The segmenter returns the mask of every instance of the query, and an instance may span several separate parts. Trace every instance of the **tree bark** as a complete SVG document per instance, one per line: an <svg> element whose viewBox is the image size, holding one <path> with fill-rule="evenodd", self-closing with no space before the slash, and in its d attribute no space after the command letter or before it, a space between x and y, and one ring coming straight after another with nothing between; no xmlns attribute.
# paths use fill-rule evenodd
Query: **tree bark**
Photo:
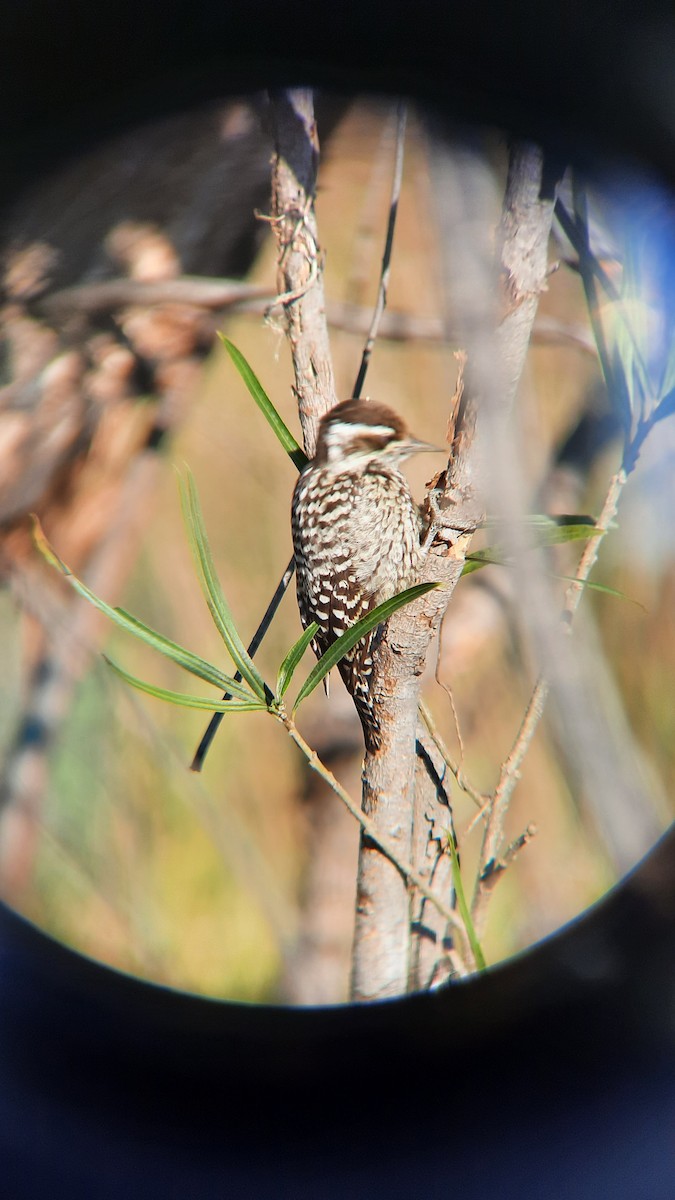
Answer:
<svg viewBox="0 0 675 1200"><path fill-rule="evenodd" d="M436 812L436 783L427 772L415 771L418 691L429 644L434 637L461 572L471 533L480 518L483 504L482 486L486 457L496 431L485 426L503 423L510 413L523 367L539 295L546 283L548 238L553 211L553 195L541 197L544 177L543 153L534 145L513 147L497 242L498 262L486 254L487 234L473 249L474 260L463 283L464 342L468 355L466 396L457 398L444 493L441 502L450 531L450 542L433 545L422 578L444 584L391 619L378 652L373 684L378 701L383 741L379 754L367 756L364 768L364 804L386 838L395 838L406 858L414 846L417 869L430 872L429 842L437 832L427 814ZM382 854L362 838L357 889L357 913L352 992L354 1000L374 1000L422 986L434 975L433 953L438 959L446 932L441 918L416 929L414 937L424 941L412 948L410 929L411 898L404 881ZM467 236L460 219L475 221L474 196L463 190L454 172L450 207L453 229L441 221L446 268L454 275L461 249L458 239ZM497 333L498 309L493 296L499 296L502 310ZM480 407L480 427L475 421Z"/></svg>
<svg viewBox="0 0 675 1200"><path fill-rule="evenodd" d="M306 452L309 458L314 456L317 428L321 417L337 403L326 319L322 261L314 206L319 152L312 93L309 89L291 89L272 94L271 112L275 151L272 175L272 224L278 247L277 304L283 306L295 377L295 389Z"/></svg>

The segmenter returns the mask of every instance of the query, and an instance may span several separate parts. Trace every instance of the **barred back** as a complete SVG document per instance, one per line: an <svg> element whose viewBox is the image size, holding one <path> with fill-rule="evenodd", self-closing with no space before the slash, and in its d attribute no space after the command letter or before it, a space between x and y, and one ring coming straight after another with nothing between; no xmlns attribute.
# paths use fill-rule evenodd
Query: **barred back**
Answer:
<svg viewBox="0 0 675 1200"><path fill-rule="evenodd" d="M338 636L377 605L415 582L421 558L418 512L405 478L394 465L360 459L358 465L311 463L302 473L295 488L292 507L292 527L296 567L298 605L304 628L315 620L320 628L312 645L317 657L324 653ZM370 688L374 653L382 628L364 637L337 666L354 701L362 723L367 750L374 751L382 744Z"/></svg>

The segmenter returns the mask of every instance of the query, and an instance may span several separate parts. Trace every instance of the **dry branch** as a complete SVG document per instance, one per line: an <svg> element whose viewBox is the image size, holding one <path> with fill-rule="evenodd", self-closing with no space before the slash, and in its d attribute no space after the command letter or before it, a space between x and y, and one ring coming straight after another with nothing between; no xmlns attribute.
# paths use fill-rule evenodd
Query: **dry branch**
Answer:
<svg viewBox="0 0 675 1200"><path fill-rule="evenodd" d="M265 311L273 313L282 307L293 363L296 396L307 457L313 456L320 417L337 403L326 321L322 262L314 204L319 148L314 119L312 92L297 89L275 93L270 96L270 114L276 152L272 166L272 214L270 221L277 243L277 295L274 305ZM334 824L323 820L310 821L310 850L305 895L315 903L315 912L303 911L295 955L289 964L284 982L287 996L304 1002L328 999L316 981L334 977L334 962L327 963L326 947L311 935L317 929L317 892L325 886L324 858L335 853L331 835Z"/></svg>
<svg viewBox="0 0 675 1200"><path fill-rule="evenodd" d="M455 530L451 544L440 542L429 553L423 578L445 584L391 619L379 650L373 686L378 699L383 742L382 751L365 759L364 794L372 821L390 837L395 832L398 846L407 858L413 847L413 807L418 822L428 822L427 811L433 810L432 781L428 773L417 772L418 791L414 802L419 685L429 644L434 636L462 570L466 549L481 510L480 483L485 458L484 429L489 417L503 423L511 409L524 360L540 291L544 289L547 273L547 245L553 209L552 197L542 199L543 156L536 148L516 146L512 154L499 238L504 310L497 334L490 327L490 297L495 268L487 268L484 246L477 249L482 262L465 286L473 290L467 301L465 340L469 363L466 394L457 402L441 505L448 526ZM367 1000L401 993L410 986L411 948L408 936L411 897L390 864L364 839L360 859L353 986L354 999ZM457 239L468 235L459 226L458 215L466 217L469 201L456 174L452 181L455 204L450 225L443 223L444 257L454 272ZM412 958L417 965L416 986L433 974L428 954L417 946ZM429 825L427 839L418 833L414 842L426 852L435 832ZM436 941L424 938L438 956L445 928L436 927ZM375 959L370 950L374 944L386 948ZM475 438L480 401L480 437ZM528 232L524 240L518 233L523 226Z"/></svg>
<svg viewBox="0 0 675 1200"><path fill-rule="evenodd" d="M272 227L278 248L277 295L273 308L283 307L295 378L295 389L306 452L310 459L314 454L318 422L337 402L326 319L322 259L314 207L319 149L311 90L292 89L272 94L271 115L275 149L272 176Z"/></svg>
<svg viewBox="0 0 675 1200"><path fill-rule="evenodd" d="M480 931L484 926L487 903L496 879L495 864L507 857L504 827L512 794L519 779L523 762L542 717L550 689L548 681L542 675L535 685L518 733L511 750L501 767L498 784L485 810L486 821L481 848L472 908L475 927ZM598 556L600 537L588 539L581 557L574 581L568 587L561 619L564 631L569 635L572 628L572 622L581 598L584 583L589 577ZM626 481L625 471L621 470L611 481L597 524L598 530L607 530L616 512L621 492Z"/></svg>

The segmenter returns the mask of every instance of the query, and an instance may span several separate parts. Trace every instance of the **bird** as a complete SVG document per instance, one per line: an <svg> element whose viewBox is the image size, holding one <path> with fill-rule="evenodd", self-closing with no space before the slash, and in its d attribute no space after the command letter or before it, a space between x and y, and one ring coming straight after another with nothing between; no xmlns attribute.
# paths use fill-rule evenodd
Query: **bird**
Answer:
<svg viewBox="0 0 675 1200"><path fill-rule="evenodd" d="M310 644L317 658L324 654L342 633L380 604L417 582L425 553L420 512L400 467L404 459L416 453L442 450L411 435L402 419L387 405L368 400L348 399L326 412L319 425L315 455L299 475L293 494L291 513L298 605L303 629L315 621L319 628ZM363 728L366 750L374 754L381 748L382 738L371 689L374 652L383 632L381 625L361 639L338 663L338 669L356 707Z"/></svg>

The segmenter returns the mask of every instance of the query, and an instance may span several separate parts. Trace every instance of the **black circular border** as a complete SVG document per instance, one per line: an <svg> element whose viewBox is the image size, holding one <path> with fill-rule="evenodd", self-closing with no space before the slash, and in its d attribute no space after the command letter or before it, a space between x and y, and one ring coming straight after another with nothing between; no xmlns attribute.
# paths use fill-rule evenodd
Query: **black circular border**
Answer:
<svg viewBox="0 0 675 1200"><path fill-rule="evenodd" d="M656 1197L672 1195L672 1115L675 1091L675 836L672 832L621 886L584 917L526 955L446 992L367 1007L305 1010L242 1007L178 994L118 975L69 951L6 909L0 908L0 1157L7 1196L322 1196L493 1196ZM451 111L455 118L495 122L592 164L598 152L637 157L672 184L675 171L675 88L671 75L673 27L671 4L594 1L568 5L404 2L293 2L117 1L109 7L35 0L7 8L0 48L0 128L4 184L10 193L53 161L126 124L222 94L278 83L309 82L336 89L407 91Z"/></svg>

